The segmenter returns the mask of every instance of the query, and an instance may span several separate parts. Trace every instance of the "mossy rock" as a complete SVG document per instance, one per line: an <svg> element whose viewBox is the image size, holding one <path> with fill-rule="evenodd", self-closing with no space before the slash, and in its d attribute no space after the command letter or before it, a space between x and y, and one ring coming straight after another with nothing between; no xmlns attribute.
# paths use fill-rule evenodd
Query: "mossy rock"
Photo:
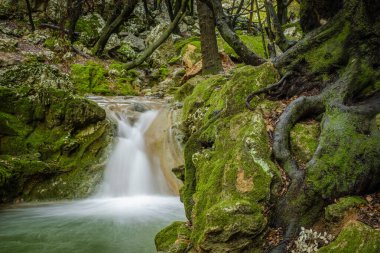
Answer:
<svg viewBox="0 0 380 253"><path fill-rule="evenodd" d="M319 126L319 122L314 121L314 122L301 123L297 123L293 128L290 133L291 141L291 146L292 152L295 156L297 160L304 164L310 161L318 145L318 139L320 132Z"/></svg>
<svg viewBox="0 0 380 253"><path fill-rule="evenodd" d="M93 46L96 42L102 30L105 25L105 22L101 15L97 13L90 13L88 14L80 17L76 25L76 31L80 32L80 34L79 41L85 45L88 46Z"/></svg>
<svg viewBox="0 0 380 253"><path fill-rule="evenodd" d="M365 204L366 202L363 198L354 196L351 196L347 197L341 198L335 203L330 205L325 208L325 216L326 220L331 221L337 221L344 217L345 212L352 208L362 204Z"/></svg>
<svg viewBox="0 0 380 253"><path fill-rule="evenodd" d="M269 140L263 115L260 108L260 103L265 101L257 97L253 102L257 104L257 111L251 112L245 108L245 97L252 92L277 81L279 77L277 72L271 64L265 64L257 67L246 66L236 69L226 76L220 75L210 76L203 80L198 78L199 83L195 83L192 94L184 100L182 127L188 138L184 151L185 157L185 185L181 192L181 197L185 205L186 215L193 225L191 236L191 240L197 250L220 252L229 251L240 251L254 247L253 237L260 237L261 232L267 227L267 220L263 213L264 206L269 200L272 190L279 189L280 175L277 168L270 158L271 154Z"/></svg>
<svg viewBox="0 0 380 253"><path fill-rule="evenodd" d="M70 90L72 86L70 80L56 69L34 63L1 70L3 74L0 79L0 183L0 202L8 202L15 198L32 199L50 199L83 197L88 195L99 180L102 173L105 151L111 140L112 128L106 118L105 111L95 103L86 99L75 96Z"/></svg>
<svg viewBox="0 0 380 253"><path fill-rule="evenodd" d="M328 253L332 252L337 253L376 253L380 252L380 231L372 228L360 222L357 221L349 223L347 226L346 225L335 240L328 245L319 249L318 252L324 253Z"/></svg>
<svg viewBox="0 0 380 253"><path fill-rule="evenodd" d="M190 231L187 227L186 223L177 221L167 227L162 230L155 236L155 240L156 250L160 252L181 253L185 251L189 243L189 239L188 241Z"/></svg>
<svg viewBox="0 0 380 253"><path fill-rule="evenodd" d="M121 64L112 64L110 67L113 73L118 73L118 76L111 76L110 71L102 65L93 61L89 61L84 64L75 64L71 65L71 71L70 76L73 83L76 89L79 94L88 94L111 95L136 95L136 92L132 84L132 83L137 77L134 71L130 71L125 72L121 70L119 66Z"/></svg>
<svg viewBox="0 0 380 253"><path fill-rule="evenodd" d="M321 125L325 122L329 122L321 134L319 140L319 145L321 148L316 155L314 163L307 169L306 176L306 180L307 188L311 190L312 194L316 194L324 199L328 199L338 198L345 195L349 192L355 191L359 192L373 186L369 186L366 180L369 176L375 182L380 180L380 175L377 171L380 166L380 160L378 155L380 152L380 131L378 130L374 119L366 124L362 124L366 121L363 116L347 112L342 112L334 108L328 108L325 113Z"/></svg>

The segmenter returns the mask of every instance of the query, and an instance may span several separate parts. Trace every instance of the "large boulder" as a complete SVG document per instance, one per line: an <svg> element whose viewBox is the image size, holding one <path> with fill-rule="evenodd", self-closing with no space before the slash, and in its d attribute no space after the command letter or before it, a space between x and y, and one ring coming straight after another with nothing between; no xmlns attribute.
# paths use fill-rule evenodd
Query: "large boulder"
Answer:
<svg viewBox="0 0 380 253"><path fill-rule="evenodd" d="M244 250L253 248L261 243L262 233L268 228L268 219L265 214L265 208L269 204L271 193L279 190L280 174L278 169L271 159L270 144L265 121L262 109L251 113L245 109L245 101L246 95L278 80L278 74L276 70L270 63L255 67L248 66L235 69L229 76L221 75L212 76L207 79L199 79L195 86L188 86L184 85L184 89L194 88L191 94L184 99L182 128L186 135L186 144L184 149L185 161L185 178L184 187L181 191L181 197L184 204L187 217L192 225L191 229L190 238L196 251L215 252L244 252ZM265 102L255 99L254 103L259 107ZM265 103L274 103L267 100Z"/></svg>
<svg viewBox="0 0 380 253"><path fill-rule="evenodd" d="M111 138L110 124L106 119L105 111L93 102L72 94L72 85L68 78L56 69L40 63L26 63L1 69L0 76L0 193L0 202L7 202L16 198L25 199L42 199L73 198L86 196L94 190L93 188L100 179L103 171L104 152Z"/></svg>

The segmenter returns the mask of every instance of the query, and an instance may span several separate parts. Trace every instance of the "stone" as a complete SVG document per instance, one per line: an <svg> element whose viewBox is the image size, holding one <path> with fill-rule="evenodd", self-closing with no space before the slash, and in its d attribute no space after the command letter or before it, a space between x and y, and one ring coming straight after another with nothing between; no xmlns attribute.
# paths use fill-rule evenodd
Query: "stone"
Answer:
<svg viewBox="0 0 380 253"><path fill-rule="evenodd" d="M121 46L121 41L117 35L116 34L112 34L109 39L105 47L105 50L108 51L116 48Z"/></svg>
<svg viewBox="0 0 380 253"><path fill-rule="evenodd" d="M95 103L86 99L75 96L72 92L73 88L68 76L62 73L56 68L37 62L27 63L23 62L20 64L0 69L0 151L2 155L0 159L0 202L8 202L20 197L26 200L70 199L86 196L95 190L94 187L102 177L105 150L110 142L112 131L104 110Z"/></svg>
<svg viewBox="0 0 380 253"><path fill-rule="evenodd" d="M139 52L143 51L145 48L145 44L144 40L130 33L125 37L123 38L123 42L124 42L128 43L131 47L133 49Z"/></svg>
<svg viewBox="0 0 380 253"><path fill-rule="evenodd" d="M355 196L347 196L349 197L344 197L339 199L336 203L330 205L325 208L325 217L327 221L338 221L343 218L344 214L351 208L353 208L366 203L366 202L363 198Z"/></svg>
<svg viewBox="0 0 380 253"><path fill-rule="evenodd" d="M76 31L80 32L80 34L79 41L85 45L86 46L92 46L96 41L98 39L101 32L105 25L105 22L101 15L97 13L90 13L88 14L80 17L77 23L76 27Z"/></svg>
<svg viewBox="0 0 380 253"><path fill-rule="evenodd" d="M376 253L380 252L380 231L372 228L358 221L351 221L344 227L336 239L328 245L319 249L318 252L323 253Z"/></svg>

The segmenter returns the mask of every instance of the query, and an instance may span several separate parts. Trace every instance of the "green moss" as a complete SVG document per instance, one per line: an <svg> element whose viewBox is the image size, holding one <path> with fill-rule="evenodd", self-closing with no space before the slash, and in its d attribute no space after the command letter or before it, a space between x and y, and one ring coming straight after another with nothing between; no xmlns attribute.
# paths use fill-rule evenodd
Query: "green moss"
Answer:
<svg viewBox="0 0 380 253"><path fill-rule="evenodd" d="M247 47L256 54L264 58L265 58L265 55L261 36L254 36L243 34L239 34L238 36ZM223 50L226 54L230 55L236 58L240 58L239 57L236 53L222 38L218 37L217 42L218 40L218 47Z"/></svg>
<svg viewBox="0 0 380 253"><path fill-rule="evenodd" d="M130 61L136 59L138 55L132 48L128 43L122 43L122 44L117 50L117 54L118 52L119 58L123 61Z"/></svg>
<svg viewBox="0 0 380 253"><path fill-rule="evenodd" d="M178 237L178 233L181 228L184 224L183 222L177 221L176 221L164 229L159 232L155 237L155 243L157 251L169 252L171 248L175 243Z"/></svg>
<svg viewBox="0 0 380 253"><path fill-rule="evenodd" d="M329 121L320 136L320 146L322 147L313 166L308 168L306 181L308 185L309 189L325 198L333 198L342 196L358 187L361 183L361 179L366 178L370 175L375 181L380 175L374 173L380 166L380 161L377 156L380 152L380 133L374 123L366 125L362 123L367 121L362 116L340 111L333 108L328 108L322 122Z"/></svg>
<svg viewBox="0 0 380 253"><path fill-rule="evenodd" d="M68 91L67 86L60 83L60 75L55 69L43 68L38 65L28 65L21 67L11 67L2 71L6 74L0 77L0 106L0 127L0 201L10 201L14 198L19 197L26 199L45 199L82 197L88 195L101 177L103 167L94 165L102 163L104 151L110 141L111 128L105 118L105 111L95 103L75 96ZM16 70L20 70L17 77ZM10 85L14 79L14 85ZM43 78L36 75L43 75Z"/></svg>
<svg viewBox="0 0 380 253"><path fill-rule="evenodd" d="M81 16L77 22L76 27L76 31L80 32L80 37L79 39L84 45L89 46L93 46L96 41L99 37L99 35L102 29L105 25L104 21L100 15L96 13L91 13L84 16Z"/></svg>
<svg viewBox="0 0 380 253"><path fill-rule="evenodd" d="M360 222L356 221L349 224L345 227L334 241L328 245L319 249L318 252L325 253L333 252L336 253L376 253L380 251L380 231L372 228Z"/></svg>
<svg viewBox="0 0 380 253"><path fill-rule="evenodd" d="M341 198L335 203L330 205L325 208L325 216L326 220L331 221L336 221L342 218L343 218L345 212L349 210L349 209L357 206L361 204L365 204L366 202L363 198L354 196L351 196L347 197Z"/></svg>
<svg viewBox="0 0 380 253"><path fill-rule="evenodd" d="M91 93L95 90L102 90L106 82L106 78L105 76L107 73L103 66L92 61L88 61L83 65L79 64L75 64L71 65L71 78L75 86L79 93L83 94L87 93Z"/></svg>
<svg viewBox="0 0 380 253"><path fill-rule="evenodd" d="M185 99L183 110L183 129L189 138L185 146L185 185L181 193L181 197L184 203L187 216L193 223L193 229L191 237L197 248L218 252L223 249L234 251L239 251L252 244L251 238L261 233L267 222L262 213L263 208L262 204L269 201L270 192L279 180L279 172L270 158L269 140L263 116L260 110L253 113L246 110L245 105L245 97L253 91L275 82L278 78L278 73L269 63L258 67L247 66L234 70L228 78L222 75L211 76L194 84L194 89L191 95ZM255 99L253 103L259 104L259 100ZM237 233L241 237L234 237ZM234 238L229 240L225 238Z"/></svg>
<svg viewBox="0 0 380 253"><path fill-rule="evenodd" d="M320 45L314 49L309 51L305 55L301 55L306 61L309 65L312 72L325 72L335 64L339 64L343 59L345 50L343 46L349 34L350 30L350 25L346 24L338 35L333 37Z"/></svg>
<svg viewBox="0 0 380 253"><path fill-rule="evenodd" d="M133 81L138 77L139 73L135 71L125 71L121 64L115 63L111 65L109 70L97 63L92 61L87 61L84 65L78 64L73 64L71 67L71 78L77 90L80 94L84 94L89 93L107 95L136 95L136 92L132 84ZM110 76L112 72L113 76Z"/></svg>
<svg viewBox="0 0 380 253"><path fill-rule="evenodd" d="M295 154L296 159L305 165L309 160L310 161L318 145L318 138L320 133L319 124L318 122L309 122L307 123L297 123L291 131L291 143L292 153Z"/></svg>

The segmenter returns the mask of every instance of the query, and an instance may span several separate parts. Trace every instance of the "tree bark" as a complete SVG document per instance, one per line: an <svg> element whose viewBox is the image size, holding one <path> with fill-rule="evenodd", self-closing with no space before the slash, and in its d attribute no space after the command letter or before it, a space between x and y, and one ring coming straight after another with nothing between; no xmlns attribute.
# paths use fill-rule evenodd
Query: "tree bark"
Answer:
<svg viewBox="0 0 380 253"><path fill-rule="evenodd" d="M29 0L25 0L26 2L28 14L29 21L31 28L32 31L35 31L35 27L32 15L32 9L30 3L30 1Z"/></svg>
<svg viewBox="0 0 380 253"><path fill-rule="evenodd" d="M208 4L212 7L216 20L216 24L219 31L224 40L230 45L239 56L244 63L251 65L260 65L266 61L260 57L253 52L245 45L231 28L228 24L228 19L224 13L220 0L209 0Z"/></svg>
<svg viewBox="0 0 380 253"><path fill-rule="evenodd" d="M277 16L271 0L265 0L266 9L267 11L267 15L270 16L273 25L273 29L270 27L274 32L276 44L279 46L282 51L286 51L291 45L291 44L286 38L282 30L281 24L278 17Z"/></svg>
<svg viewBox="0 0 380 253"><path fill-rule="evenodd" d="M240 2L235 13L234 12L234 16L231 23L232 28L235 28L237 20L238 17L243 7L245 1L244 0L240 0Z"/></svg>
<svg viewBox="0 0 380 253"><path fill-rule="evenodd" d="M281 25L283 25L287 23L288 21L287 11L288 9L288 3L284 0L276 0L277 4L277 13L278 19ZM292 0L288 0L289 2Z"/></svg>
<svg viewBox="0 0 380 253"><path fill-rule="evenodd" d="M76 37L75 34L75 29L77 22L79 18L82 13L82 8L84 1L85 0L74 0L71 4L70 9L70 13L69 13L71 17L70 19L70 23L68 31L68 36L70 40L71 44L72 43L74 42Z"/></svg>
<svg viewBox="0 0 380 253"><path fill-rule="evenodd" d="M223 70L221 60L219 55L215 31L215 21L214 16L212 10L208 7L206 3L202 2L201 0L197 0L197 7L199 19L199 23L201 35L200 38L201 42L202 62L202 74L214 74L218 73Z"/></svg>
<svg viewBox="0 0 380 253"><path fill-rule="evenodd" d="M127 4L124 7L122 11L116 19L108 25L104 27L100 35L100 37L95 46L94 45L94 50L95 54L99 56L103 53L105 46L107 43L109 38L120 26L132 13L138 1L136 0L128 0Z"/></svg>

